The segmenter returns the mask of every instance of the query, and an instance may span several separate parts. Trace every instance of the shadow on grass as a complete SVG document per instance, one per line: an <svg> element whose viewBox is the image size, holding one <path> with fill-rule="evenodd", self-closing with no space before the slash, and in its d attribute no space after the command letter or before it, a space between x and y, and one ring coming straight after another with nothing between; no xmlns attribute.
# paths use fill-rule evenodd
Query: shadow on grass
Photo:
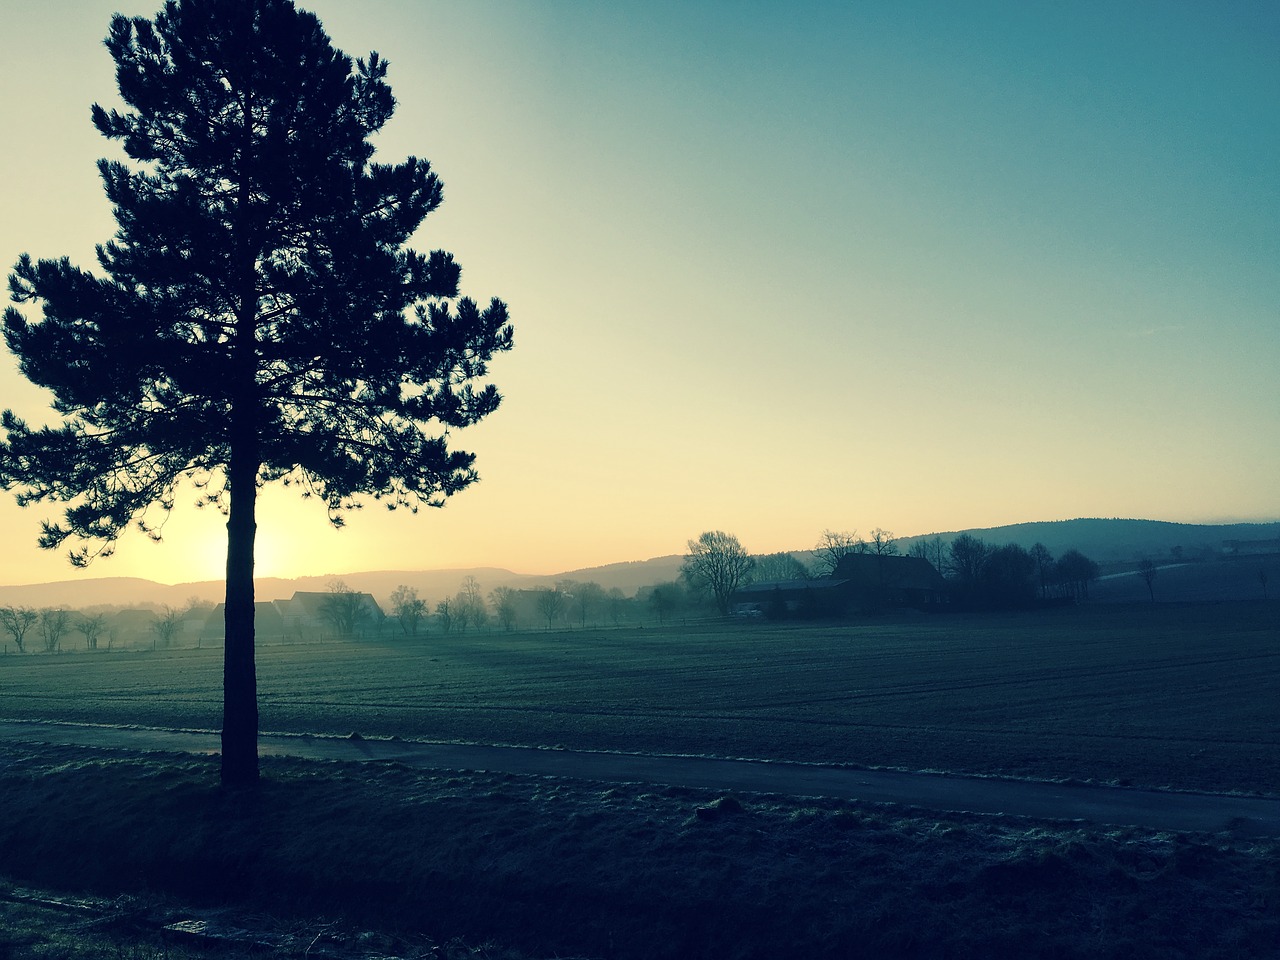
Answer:
<svg viewBox="0 0 1280 960"><path fill-rule="evenodd" d="M224 791L216 786L216 759L0 745L0 872L18 881L68 891L177 897L190 903L297 917L332 917L399 934L502 944L527 956L595 956L634 960L689 957L1237 957L1268 956L1280 936L1280 841L1055 826L992 818L912 814L897 808L628 784L606 785L536 777L436 773L384 766L267 759L264 782L255 790Z"/></svg>

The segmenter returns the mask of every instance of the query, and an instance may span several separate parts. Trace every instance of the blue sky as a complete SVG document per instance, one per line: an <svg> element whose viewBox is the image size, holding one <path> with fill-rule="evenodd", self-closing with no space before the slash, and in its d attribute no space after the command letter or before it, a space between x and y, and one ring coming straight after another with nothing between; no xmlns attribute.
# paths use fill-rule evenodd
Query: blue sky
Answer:
<svg viewBox="0 0 1280 960"><path fill-rule="evenodd" d="M321 509L274 490L264 494L259 571L270 574L495 564L534 574L676 552L703 529L728 529L756 552L810 547L824 528L909 534L1080 516L1128 516L1193 522L1280 517L1280 380L1280 8L1268 3L806 3L322 2L311 3L338 47L355 56L375 48L388 57L400 110L377 142L385 157L427 156L445 181L446 201L416 243L458 255L465 293L509 301L518 346L492 368L506 405L459 443L477 451L483 481L444 508L409 518L366 511L338 533L327 529ZM92 163L112 148L88 124L88 104L113 99L111 63L100 43L112 10L151 16L157 4L86 0L34 9L4 0L3 128L12 133L0 196L0 260L67 254L84 265L113 228ZM93 575L140 575L171 581L220 575L219 523L180 502L162 547L133 537ZM40 513L2 504L0 522L9 548L2 583L70 576L63 562L32 549ZM0 401L37 418L42 401L0 364Z"/></svg>

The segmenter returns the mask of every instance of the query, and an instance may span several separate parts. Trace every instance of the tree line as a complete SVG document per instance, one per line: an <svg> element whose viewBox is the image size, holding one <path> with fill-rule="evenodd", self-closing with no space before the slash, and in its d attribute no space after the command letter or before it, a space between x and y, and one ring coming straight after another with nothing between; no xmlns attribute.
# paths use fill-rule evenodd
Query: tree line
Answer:
<svg viewBox="0 0 1280 960"><path fill-rule="evenodd" d="M1029 550L1013 542L996 546L968 533L949 540L938 537L913 542L906 555L927 560L946 580L955 605L979 608L1026 606L1038 602L1087 600L1089 584L1101 573L1098 564L1072 548L1056 558L1039 542ZM681 604L708 604L727 616L734 593L751 584L831 578L843 557L856 553L886 557L903 555L894 533L877 527L865 538L853 531L824 530L811 552L810 564L788 552L752 556L735 536L723 531L707 531L688 542L679 582L655 587L656 602L669 615Z"/></svg>

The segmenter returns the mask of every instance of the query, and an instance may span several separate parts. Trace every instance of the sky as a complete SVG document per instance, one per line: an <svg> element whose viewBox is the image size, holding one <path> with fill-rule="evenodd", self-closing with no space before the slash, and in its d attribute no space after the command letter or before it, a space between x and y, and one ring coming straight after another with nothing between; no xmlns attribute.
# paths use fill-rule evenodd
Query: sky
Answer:
<svg viewBox="0 0 1280 960"><path fill-rule="evenodd" d="M384 55L398 112L375 140L381 160L427 157L445 184L445 202L413 239L417 250L449 249L461 263L463 293L509 304L517 345L489 368L505 402L488 420L453 439L476 454L481 480L439 510L389 513L373 504L333 531L320 505L271 486L261 492L256 573L270 577L495 565L534 575L680 553L702 530L727 530L754 553L811 548L825 529L910 535L1073 517L1130 517L1190 522L1280 519L1280 6L1272 2L845 2L478 0L312 0L333 43L351 56ZM94 267L93 248L115 230L94 163L117 149L90 125L90 104L116 105L113 65L102 43L112 12L153 17L159 0L70 0L48 5L1 0L0 263L8 270L23 251ZM220 578L225 568L225 520L181 494L159 545L134 532L83 574L34 544L47 508L0 501L0 584L129 575L171 583ZM0 356L0 405L42 423L49 399L22 379L9 355Z"/></svg>

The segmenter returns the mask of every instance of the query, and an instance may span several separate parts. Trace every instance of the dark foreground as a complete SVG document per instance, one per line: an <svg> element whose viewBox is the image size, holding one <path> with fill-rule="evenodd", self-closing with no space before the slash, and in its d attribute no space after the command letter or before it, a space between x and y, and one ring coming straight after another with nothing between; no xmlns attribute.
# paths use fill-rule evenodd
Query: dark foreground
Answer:
<svg viewBox="0 0 1280 960"><path fill-rule="evenodd" d="M15 882L71 892L154 897L295 922L350 924L398 939L401 956L443 956L441 943L491 944L479 956L698 957L1273 957L1280 939L1280 841L1228 833L1175 834L1128 828L1087 828L973 815L927 815L889 806L633 784L605 785L538 776L433 773L399 767L268 758L264 783L254 791L225 792L216 787L216 759L4 743L0 748L0 874ZM13 941L0 931L0 957L56 956ZM387 955L386 939L365 953Z"/></svg>

